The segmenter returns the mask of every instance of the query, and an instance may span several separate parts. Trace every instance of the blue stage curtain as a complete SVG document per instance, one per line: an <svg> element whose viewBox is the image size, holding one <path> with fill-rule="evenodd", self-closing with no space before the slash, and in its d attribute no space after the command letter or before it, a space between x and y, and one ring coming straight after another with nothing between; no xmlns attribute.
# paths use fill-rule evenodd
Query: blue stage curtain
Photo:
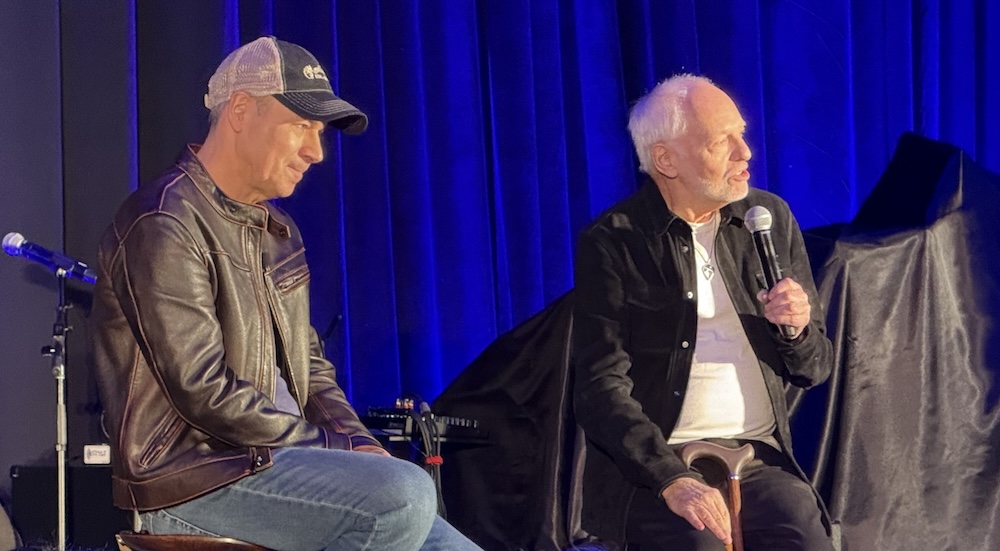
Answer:
<svg viewBox="0 0 1000 551"><path fill-rule="evenodd" d="M362 138L335 139L327 178L313 178L287 205L302 223L313 264L317 325L344 315L333 341L357 402L382 406L407 390L431 399L496 336L525 319L570 288L574 235L595 215L635 189L639 179L625 124L631 103L665 77L678 72L704 73L733 94L748 119L754 184L787 198L804 228L849 222L875 183L905 129L956 144L991 169L1000 171L1000 41L987 39L987 30L1000 23L1000 9L987 2L874 1L828 2L606 0L569 2L513 0L509 1L339 2L333 6L333 36L305 36L300 21L280 13L303 8L274 3L274 33L304 42L336 64L337 90L369 111L373 128Z"/></svg>
<svg viewBox="0 0 1000 551"><path fill-rule="evenodd" d="M786 197L804 228L848 222L872 188L903 130L956 144L989 169L1000 171L1000 42L991 30L1000 27L1000 4L986 0L870 0L807 2L772 0L578 0L402 0L362 1L186 0L147 2L130 1L89 11L63 6L62 48L81 60L97 46L124 44L129 68L93 62L100 85L76 89L73 105L90 105L86 117L76 108L62 111L64 127L80 129L84 120L130 120L129 129L113 124L84 144L71 133L61 138L66 159L85 159L81 153L101 142L134 165L115 171L147 180L167 166L185 142L202 139L207 114L200 104L209 75L227 51L264 33L303 44L326 65L337 92L369 113L372 127L361 137L328 136L326 162L312 170L293 199L281 201L303 228L313 275L314 324L324 334L347 391L359 406L386 405L406 391L431 401L490 341L570 289L574 235L595 215L636 188L638 177L625 122L630 104L660 80L679 71L704 74L732 93L748 120L754 184ZM3 67L6 99L23 98L6 113L55 110L25 97L34 81L22 66ZM92 170L78 170L66 187L81 190L107 187L97 163ZM82 258L90 258L98 237L68 229ZM107 15L117 8L135 18L131 26ZM11 125L0 125L4 143L15 139ZM57 72L60 68L34 64L31 71Z"/></svg>

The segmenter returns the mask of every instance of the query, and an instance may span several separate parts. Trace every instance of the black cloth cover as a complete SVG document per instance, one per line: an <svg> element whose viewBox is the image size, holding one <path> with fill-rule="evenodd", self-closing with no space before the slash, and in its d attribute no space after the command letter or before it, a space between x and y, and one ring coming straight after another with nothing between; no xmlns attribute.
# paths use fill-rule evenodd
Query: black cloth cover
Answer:
<svg viewBox="0 0 1000 551"><path fill-rule="evenodd" d="M580 527L580 482L584 455L582 430L577 427L572 411L569 348L573 296L571 291L525 322L497 339L452 382L432 405L437 414L476 419L489 434L489 445L443 445L442 487L449 521L488 551L525 550L548 551L569 548L572 543L588 539ZM829 433L824 421L832 408L826 401L832 398L819 386L804 395L802 389L789 387L789 408L798 458L806 472L817 447L815 435ZM596 544L586 549L602 548Z"/></svg>
<svg viewBox="0 0 1000 551"><path fill-rule="evenodd" d="M842 525L845 548L853 551L926 549L983 550L1000 549L1000 420L998 376L1000 369L1000 287L1000 226L994 220L1000 200L1000 176L982 170L956 147L905 134L878 185L838 240L818 279L821 297L828 306L828 329L835 346L836 364L830 384L834 404L820 448L816 482L829 496L829 510Z"/></svg>
<svg viewBox="0 0 1000 551"><path fill-rule="evenodd" d="M489 445L443 445L442 487L449 521L488 551L499 550L559 550L580 537L578 465L583 455L583 436L572 415L569 344L573 305L570 291L530 319L498 338L449 385L433 404L434 413L478 420L489 436Z"/></svg>

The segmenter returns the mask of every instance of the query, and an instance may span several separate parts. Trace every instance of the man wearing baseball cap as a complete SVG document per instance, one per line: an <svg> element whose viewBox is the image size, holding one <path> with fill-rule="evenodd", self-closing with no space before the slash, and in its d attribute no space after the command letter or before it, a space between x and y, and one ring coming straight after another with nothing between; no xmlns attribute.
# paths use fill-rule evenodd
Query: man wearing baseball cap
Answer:
<svg viewBox="0 0 1000 551"><path fill-rule="evenodd" d="M230 53L210 79L204 105L210 109L211 128L202 146L188 146L174 167L127 198L101 241L94 314L97 327L94 348L101 397L112 442L114 500L118 507L138 511L144 529L154 534L192 533L231 537L275 549L480 549L437 515L436 491L430 478L419 466L390 456L362 424L340 388L309 319L309 274L301 236L292 219L268 200L290 195L309 167L324 158L321 135L329 126L349 134L363 133L369 121L359 109L334 94L324 69L305 48L264 36Z"/></svg>

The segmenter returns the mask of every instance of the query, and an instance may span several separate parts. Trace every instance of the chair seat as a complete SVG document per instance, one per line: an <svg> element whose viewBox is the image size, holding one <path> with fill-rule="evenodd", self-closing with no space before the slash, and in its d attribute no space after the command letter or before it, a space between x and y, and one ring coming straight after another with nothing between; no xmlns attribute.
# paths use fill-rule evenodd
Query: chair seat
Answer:
<svg viewBox="0 0 1000 551"><path fill-rule="evenodd" d="M199 535L176 534L164 535L154 535L146 533L122 532L115 535L120 551L263 551L271 551L266 548L258 545L230 538Z"/></svg>

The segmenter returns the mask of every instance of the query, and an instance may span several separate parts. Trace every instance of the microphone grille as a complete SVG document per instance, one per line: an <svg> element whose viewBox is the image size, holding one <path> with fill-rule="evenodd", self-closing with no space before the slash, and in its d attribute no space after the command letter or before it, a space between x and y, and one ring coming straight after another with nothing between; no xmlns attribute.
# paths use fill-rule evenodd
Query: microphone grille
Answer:
<svg viewBox="0 0 1000 551"><path fill-rule="evenodd" d="M772 216L768 209L762 206L754 206L747 211L744 217L744 224L750 232L766 231L771 229L772 223Z"/></svg>
<svg viewBox="0 0 1000 551"><path fill-rule="evenodd" d="M14 232L9 232L4 238L2 243L3 249L9 256L19 256L21 247L25 241L24 237L20 233Z"/></svg>

